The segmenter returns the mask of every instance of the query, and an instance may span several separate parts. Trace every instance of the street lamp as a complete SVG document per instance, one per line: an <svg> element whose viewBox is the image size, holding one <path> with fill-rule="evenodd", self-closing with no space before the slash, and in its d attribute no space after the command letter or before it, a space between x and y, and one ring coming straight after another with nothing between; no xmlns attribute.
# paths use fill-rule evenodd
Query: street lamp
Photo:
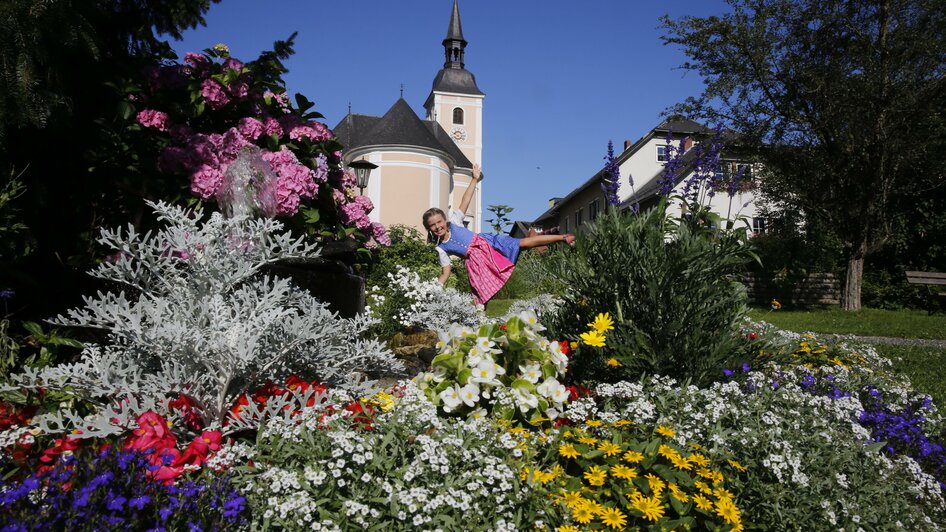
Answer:
<svg viewBox="0 0 946 532"><path fill-rule="evenodd" d="M352 161L347 165L351 168L355 170L356 174L357 185L360 190L360 195L364 195L363 190L368 184L370 174L372 170L378 167L378 166L362 158L361 160Z"/></svg>

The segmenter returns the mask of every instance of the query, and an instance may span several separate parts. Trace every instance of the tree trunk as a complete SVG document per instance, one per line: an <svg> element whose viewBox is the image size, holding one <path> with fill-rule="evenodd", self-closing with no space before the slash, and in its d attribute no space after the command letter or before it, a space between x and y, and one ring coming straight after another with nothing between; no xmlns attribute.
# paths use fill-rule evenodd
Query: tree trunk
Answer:
<svg viewBox="0 0 946 532"><path fill-rule="evenodd" d="M865 254L860 250L855 250L849 255L844 288L842 295L842 309L846 311L861 311L861 294L863 273L864 257Z"/></svg>

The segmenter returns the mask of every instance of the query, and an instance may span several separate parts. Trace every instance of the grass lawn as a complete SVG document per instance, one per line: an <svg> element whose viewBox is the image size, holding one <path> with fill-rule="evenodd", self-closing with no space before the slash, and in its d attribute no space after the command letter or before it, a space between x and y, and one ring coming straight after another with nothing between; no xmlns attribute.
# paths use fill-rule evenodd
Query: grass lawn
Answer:
<svg viewBox="0 0 946 532"><path fill-rule="evenodd" d="M799 332L808 331L826 333L930 339L946 339L946 315L940 314L929 316L925 311L913 310L891 310L864 309L859 312L845 312L836 307L826 309L804 310L790 310L782 309L771 312L767 309L751 309L750 317L755 320L763 320L783 329Z"/></svg>
<svg viewBox="0 0 946 532"><path fill-rule="evenodd" d="M505 314L516 299L493 299L486 305L486 314L490 317L499 317Z"/></svg>
<svg viewBox="0 0 946 532"><path fill-rule="evenodd" d="M929 394L940 409L946 406L946 350L927 347L911 346L875 345L878 352L892 360L896 370L906 375L911 381L915 390Z"/></svg>

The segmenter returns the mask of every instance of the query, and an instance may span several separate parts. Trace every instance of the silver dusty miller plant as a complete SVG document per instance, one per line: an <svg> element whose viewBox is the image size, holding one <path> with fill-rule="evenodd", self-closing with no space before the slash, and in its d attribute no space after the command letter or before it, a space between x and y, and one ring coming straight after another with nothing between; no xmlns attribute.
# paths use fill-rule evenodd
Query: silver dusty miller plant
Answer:
<svg viewBox="0 0 946 532"><path fill-rule="evenodd" d="M318 257L316 246L282 231L282 223L269 218L252 219L242 216L227 218L216 212L204 222L201 210L191 211L164 203L149 203L165 226L154 233L139 234L130 226L125 230L103 230L99 242L116 253L90 273L122 289L85 298L85 305L53 320L58 325L93 328L107 331L107 344L87 347L78 363L27 372L12 379L15 386L69 390L100 406L105 422L133 397L150 406L169 396L185 394L195 402L207 426L223 427L231 405L240 394L256 389L268 379L278 381L291 373L310 374L332 386L363 394L373 385L365 376L376 370L391 373L401 365L378 341L362 338L371 321L366 315L343 320L307 292L287 280L262 274L263 267L280 259ZM91 435L111 432L101 420L82 423L70 413L48 414L47 427L61 429L77 424ZM242 426L245 420L229 419L229 427Z"/></svg>

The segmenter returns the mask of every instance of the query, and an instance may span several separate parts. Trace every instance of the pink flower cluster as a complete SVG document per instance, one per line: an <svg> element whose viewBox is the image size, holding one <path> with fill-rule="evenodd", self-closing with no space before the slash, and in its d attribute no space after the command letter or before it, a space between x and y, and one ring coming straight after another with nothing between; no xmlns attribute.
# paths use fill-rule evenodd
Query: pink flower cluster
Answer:
<svg viewBox="0 0 946 532"><path fill-rule="evenodd" d="M321 153L313 146L332 139L335 135L324 123L301 118L293 108L285 92L253 91L252 71L237 59L226 57L220 65L203 54L186 53L183 64L158 67L146 72L147 90L137 102L150 106L137 114L137 121L142 127L169 134L171 142L159 154L159 168L166 172L181 172L190 176L192 192L203 200L226 197L227 171L246 146L253 146L272 170L274 181L267 185L276 202L269 215L290 216L297 213L304 200L317 200L320 194L336 206L339 222L348 227L356 227L375 244L390 245L390 240L383 225L371 222L368 215L374 207L368 198L355 195L356 178L353 171L336 167L342 156L342 152ZM222 132L194 132L186 119L178 123L155 103L167 91L176 91L193 87L196 81L199 86L198 101L208 106L204 113L215 113L225 108L228 114L243 115ZM334 216L323 218L332 225Z"/></svg>

